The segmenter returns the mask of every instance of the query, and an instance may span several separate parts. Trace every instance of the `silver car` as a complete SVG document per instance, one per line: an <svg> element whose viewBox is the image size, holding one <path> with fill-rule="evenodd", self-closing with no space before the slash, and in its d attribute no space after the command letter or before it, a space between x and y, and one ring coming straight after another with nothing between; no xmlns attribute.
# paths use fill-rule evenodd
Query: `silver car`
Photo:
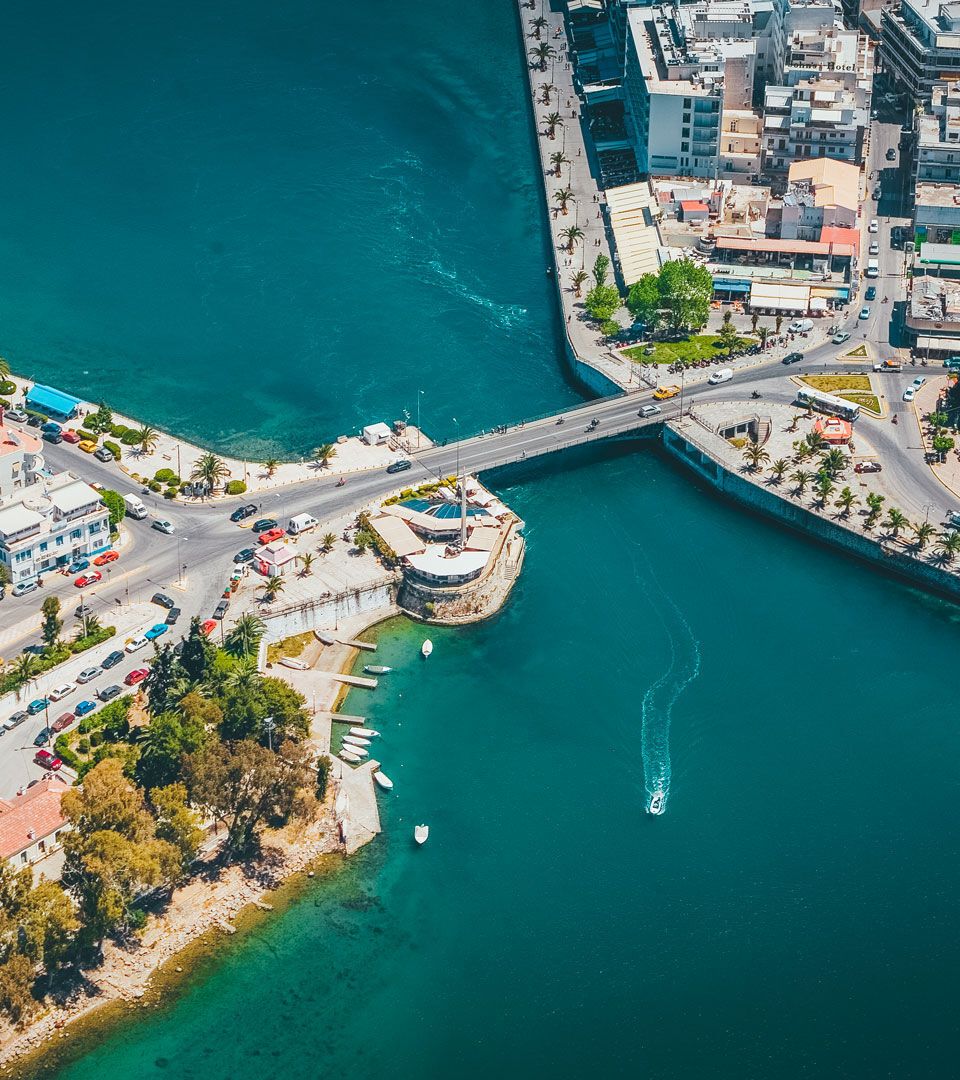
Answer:
<svg viewBox="0 0 960 1080"><path fill-rule="evenodd" d="M85 669L78 674L76 681L80 684L84 684L89 682L96 678L103 673L103 669L98 666Z"/></svg>

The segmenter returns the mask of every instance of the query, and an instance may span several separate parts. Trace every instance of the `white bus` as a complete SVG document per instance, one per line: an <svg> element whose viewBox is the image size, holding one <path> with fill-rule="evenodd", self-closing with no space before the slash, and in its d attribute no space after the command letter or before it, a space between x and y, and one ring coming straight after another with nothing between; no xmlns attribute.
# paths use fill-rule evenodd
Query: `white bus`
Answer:
<svg viewBox="0 0 960 1080"><path fill-rule="evenodd" d="M801 388L796 392L796 399L800 404L812 406L816 410L836 416L848 421L854 421L860 416L860 406L856 404L834 396L811 389Z"/></svg>

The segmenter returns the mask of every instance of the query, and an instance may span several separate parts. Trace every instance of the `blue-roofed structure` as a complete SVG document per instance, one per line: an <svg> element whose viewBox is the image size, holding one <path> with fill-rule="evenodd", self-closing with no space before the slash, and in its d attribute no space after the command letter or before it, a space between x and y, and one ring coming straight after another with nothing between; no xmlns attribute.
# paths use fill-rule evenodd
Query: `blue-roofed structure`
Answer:
<svg viewBox="0 0 960 1080"><path fill-rule="evenodd" d="M26 401L28 408L57 419L70 419L76 416L81 399L51 387L39 384L35 384L28 392L26 396Z"/></svg>

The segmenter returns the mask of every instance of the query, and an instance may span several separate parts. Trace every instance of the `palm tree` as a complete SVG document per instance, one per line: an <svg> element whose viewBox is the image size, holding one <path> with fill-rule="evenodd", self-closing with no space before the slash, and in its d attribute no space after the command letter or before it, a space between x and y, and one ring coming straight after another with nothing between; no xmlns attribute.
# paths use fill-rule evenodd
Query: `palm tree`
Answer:
<svg viewBox="0 0 960 1080"><path fill-rule="evenodd" d="M574 192L568 187L556 191L554 194L554 200L560 204L560 210L565 217L568 214L567 205L570 201L576 201Z"/></svg>
<svg viewBox="0 0 960 1080"><path fill-rule="evenodd" d="M827 445L826 441L820 432L812 431L806 435L805 440L808 446L814 451L819 451Z"/></svg>
<svg viewBox="0 0 960 1080"><path fill-rule="evenodd" d="M805 440L797 440L793 445L795 452L794 459L799 463L813 456L814 451Z"/></svg>
<svg viewBox="0 0 960 1080"><path fill-rule="evenodd" d="M820 458L821 469L827 472L831 477L835 478L842 475L848 464L848 458L839 448L833 447Z"/></svg>
<svg viewBox="0 0 960 1080"><path fill-rule="evenodd" d="M0 379L6 380L9 379L11 370L9 362L4 358L0 356Z"/></svg>
<svg viewBox="0 0 960 1080"><path fill-rule="evenodd" d="M267 584L264 594L264 598L268 603L272 603L276 599L285 591L285 581L282 576L277 575L270 578Z"/></svg>
<svg viewBox="0 0 960 1080"><path fill-rule="evenodd" d="M86 618L85 625L85 634L89 636L97 633L102 629L102 625L97 615L93 614L89 614ZM84 631L84 624L81 619L81 627L78 633L78 638Z"/></svg>
<svg viewBox="0 0 960 1080"><path fill-rule="evenodd" d="M226 634L224 644L226 651L237 657L251 656L255 653L266 630L266 626L260 618L252 614L244 614L237 619L232 629Z"/></svg>
<svg viewBox="0 0 960 1080"><path fill-rule="evenodd" d="M225 676L223 686L228 689L241 690L250 689L256 685L260 678L260 674L257 665L256 659L251 656L244 656L239 659Z"/></svg>
<svg viewBox="0 0 960 1080"><path fill-rule="evenodd" d="M541 33L548 25L546 18L541 15L534 19L530 20L529 24L532 29L532 35L539 41L541 37Z"/></svg>
<svg viewBox="0 0 960 1080"><path fill-rule="evenodd" d="M571 279L575 290L575 295L578 299L581 297L583 284L588 280L590 275L584 270L580 269L573 274Z"/></svg>
<svg viewBox="0 0 960 1080"><path fill-rule="evenodd" d="M745 448L743 452L744 456L747 461L747 467L750 472L762 472L762 467L764 463L770 460L769 454L765 448L755 443L750 443Z"/></svg>
<svg viewBox="0 0 960 1080"><path fill-rule="evenodd" d="M753 313L751 317L751 323L753 332L756 336L758 330L759 316L757 313Z"/></svg>
<svg viewBox="0 0 960 1080"><path fill-rule="evenodd" d="M786 430L789 432L796 432L799 427L799 422L801 418L801 414L797 414L793 416L791 423Z"/></svg>
<svg viewBox="0 0 960 1080"><path fill-rule="evenodd" d="M802 496L806 487L813 479L813 474L803 469L794 471L791 478L795 484L795 494Z"/></svg>
<svg viewBox="0 0 960 1080"><path fill-rule="evenodd" d="M298 556L298 560L301 564L302 568L300 572L300 576L310 576L312 573L312 564L314 560L314 556L308 552Z"/></svg>
<svg viewBox="0 0 960 1080"><path fill-rule="evenodd" d="M773 482L778 484L782 481L784 474L789 467L789 461L785 459L778 459L771 464L771 475Z"/></svg>
<svg viewBox="0 0 960 1080"><path fill-rule="evenodd" d="M852 508L859 500L858 496L853 493L849 486L845 486L841 491L836 501L835 505L841 508L841 517L848 517Z"/></svg>
<svg viewBox="0 0 960 1080"><path fill-rule="evenodd" d="M263 462L263 468L266 469L268 478L272 478L281 464L279 460L280 459L270 458Z"/></svg>
<svg viewBox="0 0 960 1080"><path fill-rule="evenodd" d="M556 88L553 84L545 83L540 85L539 89L543 93L542 104L546 105L550 105L550 95Z"/></svg>
<svg viewBox="0 0 960 1080"><path fill-rule="evenodd" d="M335 444L323 444L314 449L313 453L316 460L320 463L321 467L328 468L330 460L337 456L337 450Z"/></svg>
<svg viewBox="0 0 960 1080"><path fill-rule="evenodd" d="M936 532L935 526L928 521L925 521L912 526L915 537L915 546L918 551L922 551Z"/></svg>
<svg viewBox="0 0 960 1080"><path fill-rule="evenodd" d="M769 328L765 326L761 326L757 332L761 344L761 348L765 348L766 342L770 333Z"/></svg>
<svg viewBox="0 0 960 1080"><path fill-rule="evenodd" d="M946 563L951 562L956 555L960 552L960 532L953 530L947 530L941 534L937 544L937 548L940 554L939 562Z"/></svg>
<svg viewBox="0 0 960 1080"><path fill-rule="evenodd" d="M23 686L29 683L38 673L39 661L32 653L21 653L17 658L13 665L13 672L19 686Z"/></svg>
<svg viewBox="0 0 960 1080"><path fill-rule="evenodd" d="M148 426L144 426L136 432L137 440L136 444L141 455L145 455L151 453L155 448L160 438L160 434L158 430Z"/></svg>
<svg viewBox="0 0 960 1080"><path fill-rule="evenodd" d="M805 404L806 404L806 411L805 416L810 419L814 414L814 408L812 400L808 400Z"/></svg>
<svg viewBox="0 0 960 1080"><path fill-rule="evenodd" d="M326 554L330 552L333 548L336 538L333 533L329 532L322 537L320 549L321 553Z"/></svg>
<svg viewBox="0 0 960 1080"><path fill-rule="evenodd" d="M889 508L887 518L885 523L894 536L898 536L901 529L911 525L905 515L898 508Z"/></svg>
<svg viewBox="0 0 960 1080"><path fill-rule="evenodd" d="M782 327L783 321L783 316L778 314L775 319L775 334L779 335Z"/></svg>
<svg viewBox="0 0 960 1080"><path fill-rule="evenodd" d="M569 162L570 160L563 151L558 151L551 154L550 160L555 169L555 175L560 178L562 165Z"/></svg>
<svg viewBox="0 0 960 1080"><path fill-rule="evenodd" d="M555 51L549 43L542 42L529 50L529 54L541 71L546 71L547 61L555 56Z"/></svg>
<svg viewBox="0 0 960 1080"><path fill-rule="evenodd" d="M833 481L827 473L819 472L814 484L818 495L817 503L821 509L825 508L828 499L835 489Z"/></svg>
<svg viewBox="0 0 960 1080"><path fill-rule="evenodd" d="M567 241L567 251L572 255L576 242L584 237L584 231L575 225L567 227L558 234Z"/></svg>
<svg viewBox="0 0 960 1080"><path fill-rule="evenodd" d="M864 528L868 529L874 526L880 515L885 496L872 492L867 494L866 498L866 502L869 508L869 512L864 523Z"/></svg>
<svg viewBox="0 0 960 1080"><path fill-rule="evenodd" d="M560 114L556 112L551 112L543 119L547 127L546 135L552 140L555 138L556 128L563 125L563 120Z"/></svg>
<svg viewBox="0 0 960 1080"><path fill-rule="evenodd" d="M203 483L208 489L212 490L222 481L230 475L230 470L224 461L212 453L204 453L197 461L191 473L191 480Z"/></svg>

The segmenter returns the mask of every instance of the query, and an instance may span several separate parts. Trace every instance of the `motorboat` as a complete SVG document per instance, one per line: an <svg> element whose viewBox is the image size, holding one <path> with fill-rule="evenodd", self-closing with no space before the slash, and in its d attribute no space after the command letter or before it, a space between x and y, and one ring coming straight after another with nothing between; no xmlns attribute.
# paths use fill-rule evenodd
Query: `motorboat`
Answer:
<svg viewBox="0 0 960 1080"><path fill-rule="evenodd" d="M379 736L380 733L376 730L363 727L351 727L349 730L349 735L369 739Z"/></svg>
<svg viewBox="0 0 960 1080"><path fill-rule="evenodd" d="M382 790L388 791L392 790L394 785L392 780L380 771L374 773L374 780Z"/></svg>
<svg viewBox="0 0 960 1080"><path fill-rule="evenodd" d="M414 831L414 838L417 844L420 845L424 844L427 840L429 835L429 827L425 824L415 826Z"/></svg>
<svg viewBox="0 0 960 1080"><path fill-rule="evenodd" d="M391 672L392 668L388 666L378 665L366 665L363 670L366 674L377 675L383 675Z"/></svg>
<svg viewBox="0 0 960 1080"><path fill-rule="evenodd" d="M318 641L327 646L331 646L337 643L334 636L327 632L318 630L314 630L314 635Z"/></svg>
<svg viewBox="0 0 960 1080"><path fill-rule="evenodd" d="M370 740L365 738L349 735L345 735L342 740L344 744L349 746L368 747L370 744Z"/></svg>
<svg viewBox="0 0 960 1080"><path fill-rule="evenodd" d="M349 753L356 755L360 759L368 757L368 751L366 748L350 744L343 748Z"/></svg>
<svg viewBox="0 0 960 1080"><path fill-rule="evenodd" d="M339 757L346 762L352 764L360 764L361 758L357 754L346 748L344 748L339 751Z"/></svg>
<svg viewBox="0 0 960 1080"><path fill-rule="evenodd" d="M308 664L300 659L293 657L281 657L279 663L284 666L295 670L299 670L303 671L308 669Z"/></svg>
<svg viewBox="0 0 960 1080"><path fill-rule="evenodd" d="M421 653L424 658L428 658L432 654L433 648L433 642L429 639L425 639L421 648Z"/></svg>
<svg viewBox="0 0 960 1080"><path fill-rule="evenodd" d="M651 815L659 815L663 813L665 806L665 796L663 790L657 790L651 797L650 803L648 811Z"/></svg>

